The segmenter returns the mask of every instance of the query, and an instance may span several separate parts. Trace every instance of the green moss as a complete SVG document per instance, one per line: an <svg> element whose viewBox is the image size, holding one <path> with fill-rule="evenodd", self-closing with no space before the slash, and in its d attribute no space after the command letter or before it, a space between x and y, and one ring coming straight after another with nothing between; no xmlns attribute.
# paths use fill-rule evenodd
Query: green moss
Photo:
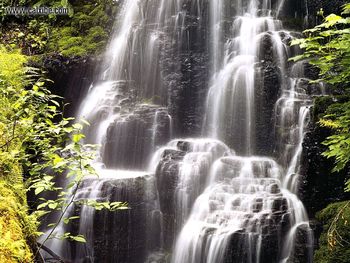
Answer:
<svg viewBox="0 0 350 263"><path fill-rule="evenodd" d="M74 11L73 16L62 16L24 17L20 20L6 18L4 25L0 29L0 35L3 43L10 45L15 45L22 48L25 54L31 55L59 53L65 56L70 57L94 55L101 53L106 44L114 21L114 17L118 7L118 3L112 0L100 0L92 2L78 0L76 1L70 1L70 5ZM51 6L60 5L60 1L55 1L51 3L50 1L41 1L42 5ZM28 0L24 4L30 5Z"/></svg>
<svg viewBox="0 0 350 263"><path fill-rule="evenodd" d="M32 216L28 216L26 206L23 202L24 190L20 184L15 185L15 187L9 185L7 182L0 180L0 262L33 262L33 254L29 245L28 245L33 238L33 234L36 228L36 219ZM23 196L20 199L18 192L19 193Z"/></svg>
<svg viewBox="0 0 350 263"><path fill-rule="evenodd" d="M101 26L94 26L88 30L88 37L90 41L94 41L99 42L105 40L108 36L108 35Z"/></svg>
<svg viewBox="0 0 350 263"><path fill-rule="evenodd" d="M62 36L58 41L58 46L60 51L61 49L62 53L66 52L70 52L70 49L73 49L77 47L81 47L82 43L83 43L83 39L82 37L68 36Z"/></svg>
<svg viewBox="0 0 350 263"><path fill-rule="evenodd" d="M92 54L102 50L105 46L108 35L101 26L96 26L89 29L86 36L80 36L75 29L68 27L63 28L59 30L56 30L53 36L56 40L51 42L50 49L55 50L59 50L61 54L68 57L79 56L84 56Z"/></svg>
<svg viewBox="0 0 350 263"><path fill-rule="evenodd" d="M316 217L323 225L323 231L320 238L319 249L315 253L315 263L344 263L349 262L350 256L350 206L348 202L344 202L334 203L329 206L318 213L317 213ZM327 232L333 229L334 225L336 231Z"/></svg>
<svg viewBox="0 0 350 263"><path fill-rule="evenodd" d="M109 33L108 28L110 28L113 21L111 16L107 14L111 6L113 6L112 2L108 1L99 1L98 4L87 4L82 2L78 2L73 5L75 12L73 17L66 21L61 21L59 24L63 26L53 28L51 39L49 42L49 52L58 52L67 57L93 55L101 52L107 43ZM115 13L117 9L113 9Z"/></svg>
<svg viewBox="0 0 350 263"><path fill-rule="evenodd" d="M20 55L20 50L14 50L11 52L7 51L6 48L0 45L0 79L6 83L6 85L9 85L15 87L22 87L23 78L24 72L23 64L27 62L27 58L21 54Z"/></svg>
<svg viewBox="0 0 350 263"><path fill-rule="evenodd" d="M24 88L26 84L25 71L24 63L27 62L27 57L20 54L20 50L14 50L10 51L0 46L0 132L0 201L0 262L33 262L33 254L29 244L33 244L36 237L37 221L35 217L29 215L27 206L26 191L23 181L23 173L21 165L18 161L18 155L21 149L21 138L20 134L26 132L22 125L25 121L20 122L12 121L19 109L16 108L19 103L18 97L25 94ZM15 123L16 129L13 128Z"/></svg>

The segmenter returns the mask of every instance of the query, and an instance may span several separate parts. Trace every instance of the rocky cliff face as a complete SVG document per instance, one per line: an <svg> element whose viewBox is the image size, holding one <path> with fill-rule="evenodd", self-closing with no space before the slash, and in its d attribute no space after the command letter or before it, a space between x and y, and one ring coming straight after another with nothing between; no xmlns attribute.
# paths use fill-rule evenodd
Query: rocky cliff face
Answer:
<svg viewBox="0 0 350 263"><path fill-rule="evenodd" d="M168 93L168 104L169 113L174 117L174 129L175 137L182 137L197 136L201 134L202 116L207 91L209 71L209 57L207 44L209 40L208 31L208 8L204 8L203 11L191 9L191 3L185 3L187 14L183 31L187 33L181 43L175 42L172 35L166 36L163 40L164 47L161 49L160 63L163 69L162 73L164 82Z"/></svg>
<svg viewBox="0 0 350 263"><path fill-rule="evenodd" d="M345 183L350 176L350 167L336 173L331 173L334 166L334 160L328 159L321 154L327 149L322 143L327 137L331 135L331 131L327 128L321 127L318 123L319 118L330 104L334 103L333 98L329 97L322 97L315 100L311 125L309 132L306 134L303 145L303 153L301 173L303 177L300 183L299 195L305 206L311 219L311 224L313 225L315 242L316 255L322 253L326 252L330 259L325 259L321 262L333 262L331 259L334 253L328 249L328 243L326 240L329 224L324 223L326 222L333 221L337 213L336 211L328 217L324 222L319 222L319 213L323 213L324 209L329 205L344 200L349 200L350 194L344 191ZM320 262L319 255L315 257L315 262ZM326 228L322 228L322 223L324 224Z"/></svg>
<svg viewBox="0 0 350 263"><path fill-rule="evenodd" d="M350 195L344 192L345 181L349 176L349 169L336 173L332 173L331 171L334 165L334 161L323 156L322 153L326 150L326 146L322 145L322 142L330 135L330 131L325 128L320 127L314 122L311 129L307 134L304 141L303 164L303 170L304 177L301 186L300 195L309 213L309 217L314 217L315 213L324 208L330 203L343 200L350 197Z"/></svg>
<svg viewBox="0 0 350 263"><path fill-rule="evenodd" d="M64 97L64 101L68 104L65 113L68 116L74 116L78 107L92 83L96 80L95 78L98 67L96 67L99 63L101 58L98 57L74 58L65 57L60 55L54 55L46 58L43 62L43 66L47 72L47 77L54 82L51 83L50 90L55 94Z"/></svg>
<svg viewBox="0 0 350 263"><path fill-rule="evenodd" d="M156 105L140 104L136 104L130 113L126 114L119 119L114 121L108 128L106 136L106 142L104 148L103 158L105 162L106 167L110 168L129 169L146 169L150 158L157 147L164 144L169 141L171 123L169 115L166 108L160 107Z"/></svg>

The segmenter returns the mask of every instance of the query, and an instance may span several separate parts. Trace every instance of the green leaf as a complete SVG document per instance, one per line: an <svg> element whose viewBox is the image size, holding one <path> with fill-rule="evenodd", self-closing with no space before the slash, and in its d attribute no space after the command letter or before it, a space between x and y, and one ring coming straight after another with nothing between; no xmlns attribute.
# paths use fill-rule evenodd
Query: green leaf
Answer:
<svg viewBox="0 0 350 263"><path fill-rule="evenodd" d="M80 134L74 134L72 138L73 142L77 143L82 139L86 137L84 136L86 135L82 134L78 133Z"/></svg>
<svg viewBox="0 0 350 263"><path fill-rule="evenodd" d="M303 55L297 55L299 56L295 56L289 59L291 61L298 61L303 59L306 57Z"/></svg>
<svg viewBox="0 0 350 263"><path fill-rule="evenodd" d="M60 155L54 154L53 157L53 165L55 166L62 162L64 159L59 156Z"/></svg>
<svg viewBox="0 0 350 263"><path fill-rule="evenodd" d="M323 82L327 83L331 88L336 88L340 91L348 95L349 94L350 74L350 18L332 14L325 18L323 23L313 28L304 31L306 38L293 40L291 45L298 45L306 52L289 60L296 61L306 58L310 58L309 63L318 68L320 72L317 80L314 80L309 83ZM319 126L326 127L332 131L332 135L327 138L323 143L328 148L322 155L333 160L334 164L332 172L338 172L344 169L350 163L350 102L334 103L327 109L324 117L319 121ZM350 14L350 4L343 5L344 10L343 14ZM348 181L346 186L350 186L350 181Z"/></svg>
<svg viewBox="0 0 350 263"><path fill-rule="evenodd" d="M61 0L61 3L62 7L67 7L68 5L68 0Z"/></svg>
<svg viewBox="0 0 350 263"><path fill-rule="evenodd" d="M343 22L343 18L340 16L334 14L330 14L332 15L327 16L325 20L326 20L325 27L327 28L331 27L340 22Z"/></svg>
<svg viewBox="0 0 350 263"><path fill-rule="evenodd" d="M81 235L77 236L70 236L71 239L77 242L84 243L86 243L86 239L82 236Z"/></svg>
<svg viewBox="0 0 350 263"><path fill-rule="evenodd" d="M43 203L37 206L37 210L39 210L43 208L47 207L48 203L46 202L44 203Z"/></svg>
<svg viewBox="0 0 350 263"><path fill-rule="evenodd" d="M80 123L76 123L72 125L73 128L78 130L82 130L83 128L83 127Z"/></svg>
<svg viewBox="0 0 350 263"><path fill-rule="evenodd" d="M49 206L48 207L53 210L57 208L58 207L58 203L51 203L47 205Z"/></svg>
<svg viewBox="0 0 350 263"><path fill-rule="evenodd" d="M36 188L35 189L35 195L38 195L46 189L43 187L38 187Z"/></svg>
<svg viewBox="0 0 350 263"><path fill-rule="evenodd" d="M124 206L120 207L119 206L118 210L128 210L131 208Z"/></svg>

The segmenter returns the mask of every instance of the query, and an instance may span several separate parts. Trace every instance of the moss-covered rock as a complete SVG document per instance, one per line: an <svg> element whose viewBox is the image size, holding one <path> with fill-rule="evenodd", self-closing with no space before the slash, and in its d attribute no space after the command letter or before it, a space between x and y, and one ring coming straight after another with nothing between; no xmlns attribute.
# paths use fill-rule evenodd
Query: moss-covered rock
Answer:
<svg viewBox="0 0 350 263"><path fill-rule="evenodd" d="M17 17L9 16L3 17L2 27L0 29L0 37L3 43L4 43L22 48L23 52L28 55L43 55L60 54L67 57L84 57L99 54L105 47L114 22L114 18L118 7L118 1L108 0L89 1L83 0L71 0L68 5L71 11L70 15L58 16L51 15L47 16L25 16ZM7 5L17 5L30 6L37 5L62 7L61 1L29 1L23 0L19 2L9 3Z"/></svg>
<svg viewBox="0 0 350 263"><path fill-rule="evenodd" d="M316 217L323 225L323 231L320 238L319 243L319 249L315 253L315 263L344 263L349 262L350 256L350 205L349 201L345 201L331 204L317 214Z"/></svg>
<svg viewBox="0 0 350 263"><path fill-rule="evenodd" d="M48 52L58 52L67 57L82 56L93 55L102 51L107 42L109 33L113 23L113 15L116 11L116 2L104 0L96 3L88 3L85 1L72 1L72 5L74 10L74 15L70 18L66 18L63 20L58 22L52 29L51 38L48 45Z"/></svg>
<svg viewBox="0 0 350 263"><path fill-rule="evenodd" d="M0 180L0 262L4 263L17 262L33 262L33 253L29 245L33 240L33 234L36 230L36 220L33 216L29 216L26 205L25 192L21 184L9 185L5 180Z"/></svg>

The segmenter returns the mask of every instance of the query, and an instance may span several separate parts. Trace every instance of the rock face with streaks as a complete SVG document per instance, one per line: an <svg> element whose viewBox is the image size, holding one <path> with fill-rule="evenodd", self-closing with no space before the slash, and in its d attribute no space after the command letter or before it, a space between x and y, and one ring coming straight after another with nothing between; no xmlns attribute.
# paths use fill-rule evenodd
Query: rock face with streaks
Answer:
<svg viewBox="0 0 350 263"><path fill-rule="evenodd" d="M344 184L347 178L349 178L349 167L340 172L334 173L332 171L334 165L333 160L325 158L322 154L327 148L326 146L322 144L331 133L329 129L321 127L317 124L319 118L324 112L328 106L335 102L331 96L323 98L320 98L315 101L315 105L313 111L313 116L310 130L306 135L303 145L302 172L304 175L302 179L303 183L301 185L299 190L301 198L312 217L319 211L331 203L344 200L348 200L350 197L348 193L344 192ZM337 98L340 99L344 99L348 100L348 98Z"/></svg>
<svg viewBox="0 0 350 263"><path fill-rule="evenodd" d="M136 106L129 114L122 115L109 124L107 130L103 156L104 164L109 168L136 169L144 169L156 147L164 144L169 141L172 120L168 113L166 108L162 108L158 106L154 105L141 104Z"/></svg>
<svg viewBox="0 0 350 263"><path fill-rule="evenodd" d="M77 193L77 201L82 200L95 200L99 202L118 202L122 200L127 203L128 209L109 211L105 209L100 210L96 210L90 206L84 205L77 205L71 208L69 212L70 216L79 216L80 220L76 220L65 230L75 235L81 234L87 239L86 243L69 242L61 252L66 258L75 262L92 262L96 261L111 262L136 262L143 263L148 255L148 251L161 248L160 237L162 224L161 219L161 213L158 206L158 199L154 177L142 172L138 172L115 170L101 170L99 174L99 178L91 177L84 179Z"/></svg>

